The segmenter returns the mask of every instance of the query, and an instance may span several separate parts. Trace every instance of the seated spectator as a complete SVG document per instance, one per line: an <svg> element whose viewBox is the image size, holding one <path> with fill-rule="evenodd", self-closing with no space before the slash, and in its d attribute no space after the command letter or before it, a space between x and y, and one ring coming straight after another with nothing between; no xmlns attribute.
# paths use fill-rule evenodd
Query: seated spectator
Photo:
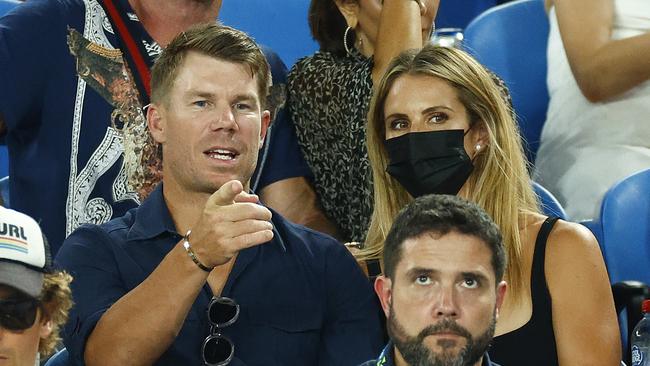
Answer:
<svg viewBox="0 0 650 366"><path fill-rule="evenodd" d="M0 365L29 366L38 365L40 357L46 357L52 353L60 340L59 329L66 322L72 302L69 285L72 279L67 273L52 270L48 244L37 223L28 216L10 209L0 208Z"/></svg>
<svg viewBox="0 0 650 366"><path fill-rule="evenodd" d="M464 51L450 48L427 46L420 51L405 52L392 62L380 84L370 112L368 131L368 151L374 175L375 208L365 248L359 255L359 260L378 259L382 256L382 244L397 212L416 197L432 193L457 195L476 203L490 214L502 233L508 259L505 277L509 287L500 314L490 355L495 362L504 365L616 365L620 360L620 343L616 312L604 262L595 238L584 226L541 215L528 175L519 134L506 100L489 72Z"/></svg>
<svg viewBox="0 0 650 366"><path fill-rule="evenodd" d="M147 112L148 126L155 141L162 145L163 181L138 208L101 226L84 225L67 238L56 260L75 276L73 292L76 305L65 331L65 343L75 365L105 363L137 365L181 365L218 364L232 359L234 365L357 365L381 349L380 315L369 283L348 251L334 239L293 224L258 203L258 196L248 193L249 183L271 116L265 105L269 82L268 66L258 46L246 34L225 26L207 24L182 32L164 51L152 69L152 103Z"/></svg>
<svg viewBox="0 0 650 366"><path fill-rule="evenodd" d="M339 228L339 237L345 241L364 241L372 208L372 190L371 175L365 147L365 125L374 82L378 80L391 59L403 50L421 47L430 38L439 0L311 0L309 14L309 21L313 37L319 42L320 51L299 61L292 69L288 77L289 107L301 148L314 176L314 186L325 215Z"/></svg>
<svg viewBox="0 0 650 366"><path fill-rule="evenodd" d="M486 213L476 205L453 196L443 195L427 195L419 198L407 205L396 218L387 236L383 251L384 275L377 278L375 287L388 321L387 327L390 338L390 342L375 361L369 361L363 366L454 365L463 366L498 365L491 363L487 350L494 335L496 322L506 291L506 283L502 280L506 265L506 255L501 236L497 227Z"/></svg>
<svg viewBox="0 0 650 366"><path fill-rule="evenodd" d="M222 1L100 0L34 0L22 4L0 21L0 130L5 132L10 158L10 190L12 207L35 218L48 238L55 255L66 236L83 223L100 224L121 216L139 204L160 180L160 150L147 132L143 108L149 102L149 68L165 46L181 31L194 24L216 21ZM288 218L324 231L314 191L304 178L311 175L298 146L292 124L286 112L280 112L270 134L269 146L265 147L252 187L270 205L290 214ZM273 51L265 50L276 84L284 83L285 66ZM276 94L284 95L285 91L278 87ZM37 39L39 47L31 46ZM129 38L134 46L127 47Z"/></svg>
<svg viewBox="0 0 650 366"><path fill-rule="evenodd" d="M546 121L541 136L540 145L535 163L534 177L557 197L572 220L576 221L598 217L604 193L618 181L636 172L650 168L650 128L647 117L650 113L650 65L647 61L650 42L650 2L641 0L545 0L549 12L550 30L548 44L548 86L550 97Z"/></svg>

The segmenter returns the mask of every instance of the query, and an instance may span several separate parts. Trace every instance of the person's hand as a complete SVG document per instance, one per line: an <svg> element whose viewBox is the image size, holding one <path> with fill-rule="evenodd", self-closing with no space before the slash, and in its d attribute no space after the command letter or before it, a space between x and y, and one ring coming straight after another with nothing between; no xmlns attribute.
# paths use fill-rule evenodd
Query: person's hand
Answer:
<svg viewBox="0 0 650 366"><path fill-rule="evenodd" d="M259 198L255 195L244 192L241 182L234 180L222 185L208 200L199 221L192 227L189 242L199 261L204 265L210 268L226 263L239 251L246 248L268 242L273 238L273 226L270 221L272 214L266 207L258 204Z"/></svg>

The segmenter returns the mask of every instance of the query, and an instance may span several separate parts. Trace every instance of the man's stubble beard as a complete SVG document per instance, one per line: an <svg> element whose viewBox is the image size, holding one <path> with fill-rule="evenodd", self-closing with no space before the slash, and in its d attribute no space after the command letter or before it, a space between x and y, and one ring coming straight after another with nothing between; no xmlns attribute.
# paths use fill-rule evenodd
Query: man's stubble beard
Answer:
<svg viewBox="0 0 650 366"><path fill-rule="evenodd" d="M484 354L488 348L494 335L496 323L496 309L493 315L490 324L484 333L475 339L466 329L457 324L454 320L447 318L437 323L424 328L417 336L409 336L396 318L394 309L391 303L389 318L387 322L387 330L390 338L405 360L411 366L473 366ZM456 355L450 352L435 353L424 345L424 338L442 331L459 334L467 340L466 345ZM444 340L439 340L438 345L445 350L454 346L456 342L451 342Z"/></svg>

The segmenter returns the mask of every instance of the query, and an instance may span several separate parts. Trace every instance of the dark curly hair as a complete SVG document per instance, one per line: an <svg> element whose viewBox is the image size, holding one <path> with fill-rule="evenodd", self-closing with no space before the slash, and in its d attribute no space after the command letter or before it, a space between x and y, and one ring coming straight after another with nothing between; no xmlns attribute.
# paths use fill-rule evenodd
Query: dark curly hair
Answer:
<svg viewBox="0 0 650 366"><path fill-rule="evenodd" d="M395 219L385 241L383 254L384 258L384 271L387 277L393 277L397 265L401 258L402 245L407 239L415 238L427 233L445 235L453 231L478 238L489 248L492 254L492 266L495 273L496 283L500 282L503 277L506 265L506 255L501 234L498 228L487 213L476 204L452 195L425 195L416 199L403 208Z"/></svg>

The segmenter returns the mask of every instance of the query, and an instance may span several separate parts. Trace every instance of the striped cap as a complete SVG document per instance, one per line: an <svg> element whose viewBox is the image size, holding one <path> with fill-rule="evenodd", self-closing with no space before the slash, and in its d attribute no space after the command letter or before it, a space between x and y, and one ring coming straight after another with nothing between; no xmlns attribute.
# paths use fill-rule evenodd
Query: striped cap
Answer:
<svg viewBox="0 0 650 366"><path fill-rule="evenodd" d="M51 259L47 242L37 222L29 216L11 209L0 207L0 284L10 286L36 298L40 295L42 286L44 273L49 270Z"/></svg>

